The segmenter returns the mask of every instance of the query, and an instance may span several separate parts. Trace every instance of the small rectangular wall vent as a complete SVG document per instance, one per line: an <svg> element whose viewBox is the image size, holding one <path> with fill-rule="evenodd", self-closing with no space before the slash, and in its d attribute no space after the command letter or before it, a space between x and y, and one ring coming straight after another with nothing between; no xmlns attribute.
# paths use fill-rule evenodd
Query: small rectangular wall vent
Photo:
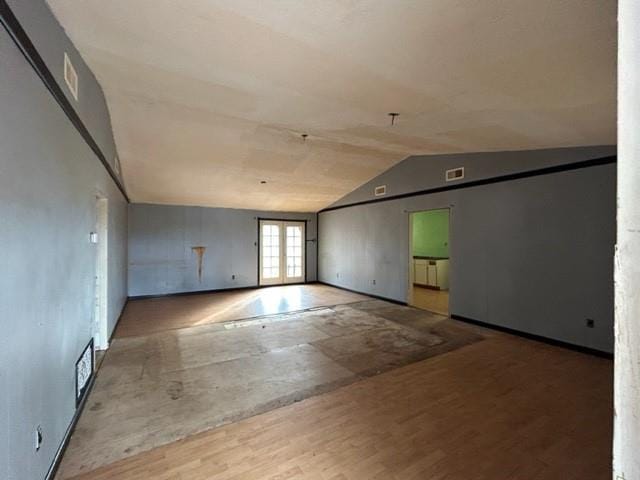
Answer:
<svg viewBox="0 0 640 480"><path fill-rule="evenodd" d="M78 102L78 76L76 71L72 64L70 59L67 53L65 51L64 58L64 75L65 81L74 99Z"/></svg>
<svg viewBox="0 0 640 480"><path fill-rule="evenodd" d="M446 171L446 176L445 178L447 182L453 181L460 180L464 178L464 167L458 167L460 168L450 169Z"/></svg>
<svg viewBox="0 0 640 480"><path fill-rule="evenodd" d="M386 185L383 185L375 187L374 191L374 195L377 196L381 196L386 194Z"/></svg>

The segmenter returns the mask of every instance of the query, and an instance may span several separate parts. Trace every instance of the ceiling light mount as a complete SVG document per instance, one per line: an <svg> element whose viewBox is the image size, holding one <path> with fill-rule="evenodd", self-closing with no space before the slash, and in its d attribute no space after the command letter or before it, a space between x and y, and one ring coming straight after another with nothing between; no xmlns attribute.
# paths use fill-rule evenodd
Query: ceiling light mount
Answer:
<svg viewBox="0 0 640 480"><path fill-rule="evenodd" d="M302 135L301 133L301 136L303 140L303 142L305 142L308 136L308 134L307 133L303 133Z"/></svg>
<svg viewBox="0 0 640 480"><path fill-rule="evenodd" d="M391 117L391 125L393 126L395 123L396 119L400 114L396 112L391 112L387 115Z"/></svg>
<svg viewBox="0 0 640 480"><path fill-rule="evenodd" d="M266 180L262 180L261 179L260 184L265 184L268 182Z"/></svg>

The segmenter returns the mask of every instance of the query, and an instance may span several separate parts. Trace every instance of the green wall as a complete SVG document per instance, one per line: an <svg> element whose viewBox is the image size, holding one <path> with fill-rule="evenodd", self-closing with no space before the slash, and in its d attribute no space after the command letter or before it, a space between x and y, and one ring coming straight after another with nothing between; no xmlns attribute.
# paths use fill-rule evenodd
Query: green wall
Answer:
<svg viewBox="0 0 640 480"><path fill-rule="evenodd" d="M413 228L413 256L449 257L449 209L441 209L416 213L412 214Z"/></svg>

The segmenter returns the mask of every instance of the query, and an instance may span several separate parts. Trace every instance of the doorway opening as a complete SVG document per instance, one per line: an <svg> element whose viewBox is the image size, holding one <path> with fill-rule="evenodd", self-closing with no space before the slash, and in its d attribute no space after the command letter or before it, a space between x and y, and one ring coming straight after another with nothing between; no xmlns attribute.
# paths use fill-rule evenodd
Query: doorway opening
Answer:
<svg viewBox="0 0 640 480"><path fill-rule="evenodd" d="M109 341L108 330L108 199L103 197L98 196L96 204L96 234L95 238L96 246L95 293L95 302L93 336L96 350L107 350Z"/></svg>
<svg viewBox="0 0 640 480"><path fill-rule="evenodd" d="M292 221L259 219L259 282L260 286L271 285L277 285L295 283L303 283L305 279L305 260L306 230L304 221Z"/></svg>
<svg viewBox="0 0 640 480"><path fill-rule="evenodd" d="M415 307L444 315L449 315L449 296L450 284L449 280L450 262L449 240L450 230L450 208L445 208L416 212L412 212L409 217L410 225L410 241L409 290L408 294L409 304Z"/></svg>

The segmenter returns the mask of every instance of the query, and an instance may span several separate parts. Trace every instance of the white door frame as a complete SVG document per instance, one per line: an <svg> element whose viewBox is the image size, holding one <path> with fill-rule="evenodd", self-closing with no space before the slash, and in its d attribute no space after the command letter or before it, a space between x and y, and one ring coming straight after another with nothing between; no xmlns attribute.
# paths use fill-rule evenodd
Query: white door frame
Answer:
<svg viewBox="0 0 640 480"><path fill-rule="evenodd" d="M282 256L283 244L283 228L282 221L276 220L258 219L258 265L259 285L263 286L268 285L277 285L282 283L283 269L283 260ZM278 250L276 258L278 262L278 275L273 277L265 277L263 263L263 253L266 248L273 248L274 246L265 244L263 236L263 229L267 226L278 227L277 239L278 243L277 248ZM273 267L272 264L265 268Z"/></svg>
<svg viewBox="0 0 640 480"><path fill-rule="evenodd" d="M448 210L449 228L449 252L450 256L449 260L450 266L450 271L452 270L451 265L453 260L452 249L452 244L451 240L452 236L452 218L454 204L446 206L430 208L426 209L406 211L408 215L409 234L408 243L408 267L407 302L409 306L414 306L413 289L414 285L413 256L413 220L415 214L437 210ZM448 310L450 315L451 295L452 287L450 281L449 290L449 295Z"/></svg>
<svg viewBox="0 0 640 480"><path fill-rule="evenodd" d="M260 286L276 285L280 285L296 283L305 283L306 279L306 221L300 220L266 219L260 217L258 220L258 282ZM279 276L270 278L264 278L263 259L263 249L266 247L263 244L263 228L266 224L279 227L279 239L278 243L279 253L278 257L279 261ZM293 226L300 227L302 231L301 247L302 265L300 276L292 277L287 276L287 237L286 232L288 226Z"/></svg>
<svg viewBox="0 0 640 480"><path fill-rule="evenodd" d="M95 231L97 235L96 253L95 288L95 304L93 334L95 347L96 350L105 350L109 347L108 324L108 212L108 198L98 195L96 196L96 222Z"/></svg>
<svg viewBox="0 0 640 480"><path fill-rule="evenodd" d="M283 221L283 234L284 240L282 252L283 254L283 283L287 284L294 283L304 283L306 275L306 256L305 252L306 248L306 222L302 221ZM301 239L300 243L301 253L301 274L298 276L288 276L287 256L288 258L287 249L290 247L288 243L287 232L287 227L299 227L301 230Z"/></svg>
<svg viewBox="0 0 640 480"><path fill-rule="evenodd" d="M408 214L409 236L408 237L408 268L409 276L408 274L407 297L407 304L411 307L414 303L413 287L414 285L414 270L413 247L413 225L414 213L418 212L409 211Z"/></svg>

